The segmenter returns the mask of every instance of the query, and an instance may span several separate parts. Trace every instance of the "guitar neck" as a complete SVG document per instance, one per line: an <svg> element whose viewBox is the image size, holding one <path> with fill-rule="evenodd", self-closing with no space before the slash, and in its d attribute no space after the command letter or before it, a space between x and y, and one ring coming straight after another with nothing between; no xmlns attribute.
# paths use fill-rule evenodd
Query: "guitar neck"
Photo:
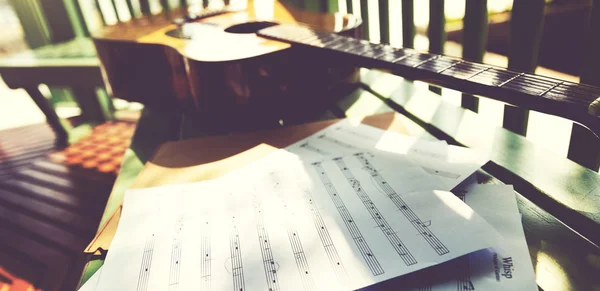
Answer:
<svg viewBox="0 0 600 291"><path fill-rule="evenodd" d="M395 48L389 45L378 44L325 32L316 31L304 26L292 25L279 25L260 30L257 35L312 49L311 53L321 53L332 54L354 64L358 67L376 68L389 70L394 74L414 80L421 80L448 88L505 102L513 105L562 117L584 124L598 134L600 125L600 88L582 84L569 82L527 73L510 71L505 69L436 54L418 51L406 48Z"/></svg>

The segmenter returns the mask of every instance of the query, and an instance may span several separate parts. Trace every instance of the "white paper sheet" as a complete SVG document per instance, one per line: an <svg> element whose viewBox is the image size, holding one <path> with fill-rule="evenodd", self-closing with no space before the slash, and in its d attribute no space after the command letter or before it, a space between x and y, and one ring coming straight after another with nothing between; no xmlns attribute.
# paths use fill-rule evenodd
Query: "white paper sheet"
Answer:
<svg viewBox="0 0 600 291"><path fill-rule="evenodd" d="M305 159L313 159L319 157L353 153L358 151L383 152L406 155L430 174L436 176L445 186L442 190L450 190L457 186L488 161L487 157L483 154L468 148L447 145L444 141L428 141L384 130L363 124L353 124L346 119L332 125L286 148L286 150Z"/></svg>
<svg viewBox="0 0 600 291"><path fill-rule="evenodd" d="M402 155L393 160L368 153L325 159L312 163L303 163L293 156L280 151L271 157L219 179L193 184L135 190L127 192L119 226L104 265L97 290L263 290L348 290L363 287L434 265L496 244L501 238L488 223L459 199L449 192L435 191L440 185L418 166Z"/></svg>
<svg viewBox="0 0 600 291"><path fill-rule="evenodd" d="M429 284L422 285L414 290L448 291L461 290L538 290L531 260L528 250L521 221L521 216L518 210L513 188L507 185L471 185L464 194L464 201L470 206L495 228L504 238L504 243L491 248L475 252L439 268L429 276ZM448 274L455 273L453 278L436 278L436 274Z"/></svg>

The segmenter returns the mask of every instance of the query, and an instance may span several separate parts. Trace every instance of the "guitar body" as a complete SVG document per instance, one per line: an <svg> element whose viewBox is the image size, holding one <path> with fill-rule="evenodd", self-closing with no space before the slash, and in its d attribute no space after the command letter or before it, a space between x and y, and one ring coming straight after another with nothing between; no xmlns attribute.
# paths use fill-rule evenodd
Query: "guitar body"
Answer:
<svg viewBox="0 0 600 291"><path fill-rule="evenodd" d="M301 48L292 47L290 44L257 36L255 32L262 28L281 23L303 24L347 36L358 37L361 20L349 15L320 14L301 11L276 1L265 8L249 3L247 9L205 18L179 26L171 23L179 12L142 18L108 27L92 36L101 62L105 81L112 95L118 98L142 103L147 106L198 113L215 122L226 122L227 118L268 119L278 119L285 112L298 112L304 109L309 110L319 104L325 104L331 90L341 83L357 81L358 73L354 67L324 59L314 59Z"/></svg>

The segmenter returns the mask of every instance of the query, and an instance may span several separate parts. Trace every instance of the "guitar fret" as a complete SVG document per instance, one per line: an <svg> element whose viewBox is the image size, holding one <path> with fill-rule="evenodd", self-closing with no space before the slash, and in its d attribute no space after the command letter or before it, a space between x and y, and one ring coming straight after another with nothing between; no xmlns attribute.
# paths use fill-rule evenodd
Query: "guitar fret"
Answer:
<svg viewBox="0 0 600 291"><path fill-rule="evenodd" d="M562 82L557 83L551 87L544 91L540 94L537 96L542 96L544 95L555 88L564 83L564 81L560 81Z"/></svg>
<svg viewBox="0 0 600 291"><path fill-rule="evenodd" d="M438 57L434 60L424 63L419 66L419 69L421 69L436 73L441 70L459 62L458 60L440 55L438 55Z"/></svg>
<svg viewBox="0 0 600 291"><path fill-rule="evenodd" d="M473 74L467 78L464 79L467 80L468 80L490 69L492 69L492 67L488 67L480 71Z"/></svg>
<svg viewBox="0 0 600 291"><path fill-rule="evenodd" d="M426 63L439 58L441 56L437 55L435 56L434 56L412 67L416 68Z"/></svg>
<svg viewBox="0 0 600 291"><path fill-rule="evenodd" d="M394 60L395 61L391 61L394 63L398 63L398 62L403 60L409 57L413 56L413 54L407 54L404 56L399 58Z"/></svg>
<svg viewBox="0 0 600 291"><path fill-rule="evenodd" d="M514 81L513 83L515 84L519 84L534 88L536 88L540 89L544 91L550 87L551 87L557 84L557 82L549 83L545 83L539 82L536 80L529 78L528 79L525 75L520 78Z"/></svg>
<svg viewBox="0 0 600 291"><path fill-rule="evenodd" d="M534 84L538 86L543 86L544 88L546 87L555 85L557 82L561 82L559 80L555 80L540 78L537 76L533 76L528 74L524 74L520 79L520 81L522 81L528 84Z"/></svg>
<svg viewBox="0 0 600 291"><path fill-rule="evenodd" d="M401 60L396 60L395 63L400 64L414 68L415 66L420 64L425 61L426 61L431 58L432 54L418 53L414 53L416 54L411 54L405 58L399 59Z"/></svg>
<svg viewBox="0 0 600 291"><path fill-rule="evenodd" d="M477 64L474 64L466 61L464 62L456 65L442 72L443 75L446 75L451 76L458 79L464 79L483 69L485 69L485 66Z"/></svg>
<svg viewBox="0 0 600 291"><path fill-rule="evenodd" d="M459 60L459 61L452 64L442 69L437 71L437 73L441 73L455 66L460 64L465 63L465 61Z"/></svg>
<svg viewBox="0 0 600 291"><path fill-rule="evenodd" d="M497 86L500 87L501 87L514 80L523 75L525 74L523 73L518 74L517 76L515 76L504 82Z"/></svg>

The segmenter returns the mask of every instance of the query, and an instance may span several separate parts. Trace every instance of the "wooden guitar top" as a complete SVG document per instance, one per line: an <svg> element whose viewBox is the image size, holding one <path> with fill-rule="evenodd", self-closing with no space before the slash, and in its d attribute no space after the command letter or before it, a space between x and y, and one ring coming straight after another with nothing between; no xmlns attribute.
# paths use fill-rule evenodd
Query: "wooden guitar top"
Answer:
<svg viewBox="0 0 600 291"><path fill-rule="evenodd" d="M173 19L183 16L182 10L175 10L159 15L148 16L106 27L92 36L95 42L110 41L118 41L169 46L175 49L183 56L201 62L224 62L241 60L275 52L289 48L291 45L285 42L260 37L253 33L237 33L224 31L235 25L245 24L249 27L252 23L269 22L280 24L304 24L318 28L323 31L340 32L355 28L360 25L361 20L351 15L316 13L302 11L291 6L277 1L249 1L247 9L237 12L232 12L206 18L184 24L181 28L187 34L193 35L192 39L179 38L167 35L168 32L178 29L179 25L173 24Z"/></svg>

